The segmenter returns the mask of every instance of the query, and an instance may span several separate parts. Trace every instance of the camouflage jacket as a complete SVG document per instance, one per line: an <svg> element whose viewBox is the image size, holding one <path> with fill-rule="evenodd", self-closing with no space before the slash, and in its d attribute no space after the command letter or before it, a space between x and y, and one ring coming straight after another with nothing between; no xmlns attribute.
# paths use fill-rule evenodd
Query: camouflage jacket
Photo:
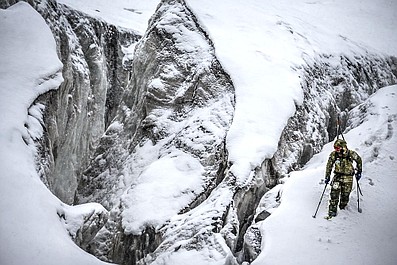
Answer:
<svg viewBox="0 0 397 265"><path fill-rule="evenodd" d="M328 161L326 167L326 172L325 177L328 178L330 177L333 166L335 165L334 173L336 174L347 175L354 175L354 170L353 161L355 161L356 162L357 172L362 172L362 160L360 156L354 151L350 150L347 149L343 154L341 154L335 151L331 152L329 156Z"/></svg>

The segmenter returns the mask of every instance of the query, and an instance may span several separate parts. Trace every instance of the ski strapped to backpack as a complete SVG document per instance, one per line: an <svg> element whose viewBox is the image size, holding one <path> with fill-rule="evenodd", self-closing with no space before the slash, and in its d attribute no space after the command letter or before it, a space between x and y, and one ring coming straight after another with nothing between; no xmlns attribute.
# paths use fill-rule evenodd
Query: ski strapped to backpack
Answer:
<svg viewBox="0 0 397 265"><path fill-rule="evenodd" d="M341 127L340 116L338 113L337 122L337 139L339 139L339 135L341 135L342 139L345 140L342 132L340 128Z"/></svg>

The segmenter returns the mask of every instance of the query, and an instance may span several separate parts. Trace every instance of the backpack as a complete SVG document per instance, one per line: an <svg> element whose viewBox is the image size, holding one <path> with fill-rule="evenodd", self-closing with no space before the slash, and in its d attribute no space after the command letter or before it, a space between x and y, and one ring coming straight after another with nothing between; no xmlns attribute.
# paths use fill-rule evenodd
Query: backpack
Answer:
<svg viewBox="0 0 397 265"><path fill-rule="evenodd" d="M334 172L335 174L348 175L354 175L355 170L354 172L353 160L350 153L352 151L348 150L346 155L339 154L338 152L335 152L335 167Z"/></svg>

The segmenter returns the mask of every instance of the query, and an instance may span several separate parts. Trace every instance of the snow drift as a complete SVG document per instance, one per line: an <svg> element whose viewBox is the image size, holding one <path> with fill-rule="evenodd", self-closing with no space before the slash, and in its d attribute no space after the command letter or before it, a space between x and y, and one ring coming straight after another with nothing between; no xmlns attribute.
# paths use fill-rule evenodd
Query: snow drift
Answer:
<svg viewBox="0 0 397 265"><path fill-rule="evenodd" d="M63 67L56 54L56 46L51 32L42 17L26 3L21 2L5 10L0 10L0 55L1 59L0 68L0 92L1 96L0 109L2 117L0 123L1 130L0 135L0 166L1 170L0 181L0 207L1 211L0 220L0 264L7 264L60 264L104 264L92 256L82 251L71 239L60 218L74 220L74 229L82 222L77 220L91 211L105 211L101 205L88 205L88 209L80 210L73 210L66 206L50 192L40 179L35 168L36 164L35 157L37 149L33 141L42 136L42 111L44 106L36 105L31 106L38 96L52 89L57 89L63 80L61 72Z"/></svg>

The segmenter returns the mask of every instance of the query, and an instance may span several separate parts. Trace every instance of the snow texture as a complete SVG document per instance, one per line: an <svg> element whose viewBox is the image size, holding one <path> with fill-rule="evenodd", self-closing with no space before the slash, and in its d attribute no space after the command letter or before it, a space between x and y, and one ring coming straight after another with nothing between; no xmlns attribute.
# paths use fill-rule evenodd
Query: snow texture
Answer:
<svg viewBox="0 0 397 265"><path fill-rule="evenodd" d="M325 185L322 179L325 175L325 165L334 143L327 144L321 153L315 155L302 171L293 172L282 188L282 198L280 206L272 210L272 215L260 224L262 231L263 239L262 252L252 265L281 264L352 264L362 265L379 264L390 265L395 264L397 257L395 249L397 242L397 231L395 227L395 221L397 217L397 209L395 205L397 195L392 187L397 187L397 137L394 131L397 126L397 85L383 88L350 112L353 128L344 134L349 148L359 153L363 160L363 176L359 183L363 196L358 196L356 183L354 186L347 209L339 211L337 216L329 221L322 218L328 214L328 204L330 188L327 188L316 218L313 217ZM263 201L262 205L271 205L275 200L270 196L267 201ZM358 197L360 201L360 207L363 213L358 212Z"/></svg>
<svg viewBox="0 0 397 265"><path fill-rule="evenodd" d="M30 106L39 95L58 87L63 80L61 73L62 65L57 56L55 42L51 32L40 15L25 2L20 2L5 10L0 10L0 95L0 111L1 115L0 126L0 184L0 263L5 265L18 264L51 265L56 261L57 264L105 264L92 256L82 251L70 238L60 219L59 212L69 212L67 207L51 194L41 181L36 171L34 157L37 150L32 140L40 136L42 130L40 122L42 106L36 105Z"/></svg>
<svg viewBox="0 0 397 265"><path fill-rule="evenodd" d="M303 102L299 73L294 68L320 53L349 54L366 49L382 54L397 55L396 2L387 0L283 1L235 0L227 2L203 0L188 0L188 4L196 14L214 43L218 57L233 79L236 90L236 111L232 127L226 139L233 171L241 186L252 176L252 170L276 151L279 137L288 119L294 113L295 107ZM54 39L43 20L27 3L22 2L6 10L0 10L0 112L2 116L0 123L0 211L0 264L53 264L55 259L58 264L102 264L98 260L80 250L69 237L68 230L73 234L76 229L74 225L65 227L58 214L67 211L67 207L51 194L41 182L35 170L33 139L41 136L41 105L30 106L39 95L57 87L62 82L61 65L56 55ZM323 152L315 156L302 171L294 172L283 187L281 203L278 209L266 208L273 214L260 225L263 238L262 253L253 264L394 264L397 259L395 249L397 236L394 223L397 217L395 204L396 168L396 99L397 87L393 86L382 89L375 95L351 112L352 124L349 132L345 134L349 147L356 150L364 159L363 179L360 183L364 194L360 202L363 212L358 214L355 202L357 198L354 190L348 208L329 222L320 218L325 214L328 192L320 207L318 219L311 218L323 188L319 181L324 174L326 159L331 149L331 144L325 146ZM84 1L62 0L60 1L124 27L130 27L144 32L146 24L158 1L129 1L127 5L121 1ZM165 182L167 196L175 194L175 203L180 204L190 195L177 193L186 189L185 184L198 186L200 167L194 159L188 156L179 156L177 160L170 155L154 163L144 173L145 179L138 180L141 186L133 187L143 192L132 195L132 200L142 200L148 188L157 188L157 183L152 181L153 174L166 166L175 177L172 182ZM217 214L209 213L214 209L222 209L232 196L230 191L220 186L211 194L207 204L188 213L174 217L173 223L193 227L203 233L213 228L206 226L207 218ZM217 232L213 238L216 243L198 252L193 250L169 253L160 259L169 264L186 264L188 260L197 264L223 264L225 256L229 251ZM180 171L195 171L188 183L178 183ZM190 222L192 216L201 216L204 220L201 228ZM180 226L173 226L165 232L177 237ZM73 225L79 223L77 215L70 213ZM152 85L160 89L162 84L154 80ZM164 211L176 211L172 206ZM144 211L143 207L129 210ZM193 48L184 43L186 50ZM279 205L272 200L269 205ZM167 180L166 173L161 181ZM137 229L139 225L130 228Z"/></svg>
<svg viewBox="0 0 397 265"><path fill-rule="evenodd" d="M395 43L397 39L396 4L391 1L368 1L297 1L262 1L258 0L238 1L229 1L227 5L221 1L199 1L189 0L188 2L208 32L214 43L218 57L227 71L231 74L236 90L236 110L232 126L227 138L230 161L234 163L231 170L240 180L243 185L249 178L251 170L260 165L265 158L271 158L276 150L279 138L288 118L292 116L295 110L295 104L302 104L303 95L300 86L300 72L293 68L305 64L305 58L312 58L320 54L348 54L359 49L363 46L393 55L397 54Z"/></svg>

